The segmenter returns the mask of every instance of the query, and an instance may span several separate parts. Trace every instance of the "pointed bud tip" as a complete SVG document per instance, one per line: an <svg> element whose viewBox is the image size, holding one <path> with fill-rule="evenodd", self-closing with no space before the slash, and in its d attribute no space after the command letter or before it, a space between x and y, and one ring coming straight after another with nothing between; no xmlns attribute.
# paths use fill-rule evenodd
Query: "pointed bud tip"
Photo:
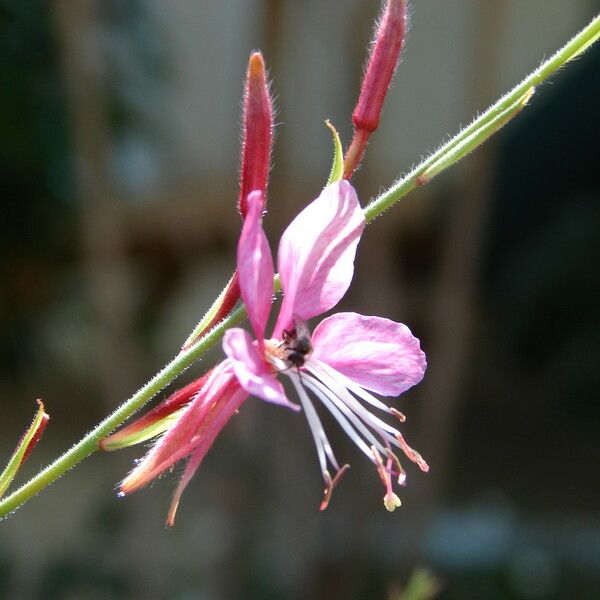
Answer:
<svg viewBox="0 0 600 600"><path fill-rule="evenodd" d="M251 53L249 61L245 86L243 108L242 141L240 183L240 193L238 201L238 209L243 219L247 210L246 198L252 190L260 190L266 192L270 163L270 157L272 142L273 116L272 100L270 96L263 57L259 51Z"/></svg>
<svg viewBox="0 0 600 600"><path fill-rule="evenodd" d="M249 61L248 68L249 75L253 77L259 76L264 74L265 70L265 65L263 57L261 51L256 51L251 54Z"/></svg>

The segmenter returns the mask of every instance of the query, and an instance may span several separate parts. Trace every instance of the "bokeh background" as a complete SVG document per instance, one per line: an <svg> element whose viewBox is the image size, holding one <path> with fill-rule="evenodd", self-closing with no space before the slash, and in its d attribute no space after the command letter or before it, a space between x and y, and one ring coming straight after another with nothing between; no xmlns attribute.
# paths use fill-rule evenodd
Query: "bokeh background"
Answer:
<svg viewBox="0 0 600 600"><path fill-rule="evenodd" d="M416 568L433 572L439 599L593 599L600 588L599 381L600 162L598 158L600 78L600 48L594 48L537 91L529 108L481 150L407 198L367 228L359 251L355 281L342 307L408 323L428 354L429 370L425 382L396 401L408 418L403 430L432 466L427 476L410 467L401 509L390 515L383 508L381 487L374 469L330 422L339 459L353 464L325 514L317 510L323 486L305 419L250 399L224 431L184 496L175 528L167 532L163 523L176 473L121 501L113 488L143 449L94 455L0 525L0 599L396 599ZM277 135L265 225L273 243L296 212L320 191L330 168L330 138L322 120L330 118L348 143L363 61L378 3L373 0L130 0L0 0L0 456L8 457L41 397L52 416L51 424L20 477L22 481L72 444L169 360L232 271L239 219L236 213L240 97L247 58L254 47L264 49L278 106ZM411 30L381 124L354 183L365 203L565 41L600 9L593 0L421 0L412 2ZM181 381L197 376L216 360L217 354L190 370Z"/></svg>

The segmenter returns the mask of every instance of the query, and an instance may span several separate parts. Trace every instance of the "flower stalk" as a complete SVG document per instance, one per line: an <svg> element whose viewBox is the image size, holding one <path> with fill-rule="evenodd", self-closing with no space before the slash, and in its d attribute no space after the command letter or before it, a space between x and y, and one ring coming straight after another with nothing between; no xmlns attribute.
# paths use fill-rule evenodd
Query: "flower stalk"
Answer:
<svg viewBox="0 0 600 600"><path fill-rule="evenodd" d="M242 321L246 316L246 308L242 305L234 309L221 321L182 351L146 384L87 434L76 444L35 476L28 482L0 501L0 518L12 512L89 455L99 449L99 441L119 426L185 370L200 359L206 351L217 343L228 329ZM591 46L600 36L600 15L597 15L590 23L522 81L477 118L469 125L374 200L364 209L365 221L371 222L424 181L418 179L436 163L440 168L435 175L451 166L465 154L459 153L450 158L450 153L462 142L477 132L481 132L500 115L518 103L530 89L538 86L561 67ZM490 136L479 136L470 151ZM280 289L280 278L276 274L274 282L276 292ZM490 134L497 130L492 127Z"/></svg>

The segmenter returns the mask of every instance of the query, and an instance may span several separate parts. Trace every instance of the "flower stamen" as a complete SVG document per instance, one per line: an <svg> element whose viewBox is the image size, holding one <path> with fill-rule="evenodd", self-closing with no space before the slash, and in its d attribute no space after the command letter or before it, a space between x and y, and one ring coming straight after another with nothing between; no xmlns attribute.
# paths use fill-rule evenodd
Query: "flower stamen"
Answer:
<svg viewBox="0 0 600 600"><path fill-rule="evenodd" d="M326 481L327 467L327 458L330 462L335 468L339 472L339 466L327 437L321 422L315 409L300 381L298 375L289 373L289 376L298 394L309 424L317 450L320 465L323 476Z"/></svg>
<svg viewBox="0 0 600 600"><path fill-rule="evenodd" d="M398 476L398 480L397 481L399 485L405 485L406 481L406 473L402 466L398 457L393 452L391 449L387 449L387 455L390 460L392 460L394 466L395 472Z"/></svg>
<svg viewBox="0 0 600 600"><path fill-rule="evenodd" d="M337 485L343 476L350 467L350 464L344 464L337 472L333 479L328 471L324 471L324 477L326 486L324 490L324 494L323 499L318 510L322 511L328 507L332 494L333 490Z"/></svg>
<svg viewBox="0 0 600 600"><path fill-rule="evenodd" d="M384 504L387 510L391 512L401 505L401 502L398 496L393 492L390 472L392 464L392 460L388 455L387 465L384 466L383 461L380 454L375 446L372 446L371 449L377 471L386 489L386 493L384 496Z"/></svg>
<svg viewBox="0 0 600 600"><path fill-rule="evenodd" d="M402 423L406 422L406 417L403 413L396 409L392 407L388 407L389 412L394 416Z"/></svg>
<svg viewBox="0 0 600 600"><path fill-rule="evenodd" d="M413 462L418 465L420 469L424 472L429 472L429 467L427 463L420 454L409 446L402 435L398 432L396 435L396 438L401 448L407 457Z"/></svg>

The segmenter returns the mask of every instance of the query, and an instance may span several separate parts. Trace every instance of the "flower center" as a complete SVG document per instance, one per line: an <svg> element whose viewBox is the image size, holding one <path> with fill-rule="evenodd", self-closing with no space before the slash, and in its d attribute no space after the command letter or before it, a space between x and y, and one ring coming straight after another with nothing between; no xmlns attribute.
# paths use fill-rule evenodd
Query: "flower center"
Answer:
<svg viewBox="0 0 600 600"><path fill-rule="evenodd" d="M268 361L274 366L277 371L284 371L294 367L298 369L304 366L313 349L310 336L308 329L304 323L298 323L294 329L282 331L282 340L265 340L265 354Z"/></svg>

